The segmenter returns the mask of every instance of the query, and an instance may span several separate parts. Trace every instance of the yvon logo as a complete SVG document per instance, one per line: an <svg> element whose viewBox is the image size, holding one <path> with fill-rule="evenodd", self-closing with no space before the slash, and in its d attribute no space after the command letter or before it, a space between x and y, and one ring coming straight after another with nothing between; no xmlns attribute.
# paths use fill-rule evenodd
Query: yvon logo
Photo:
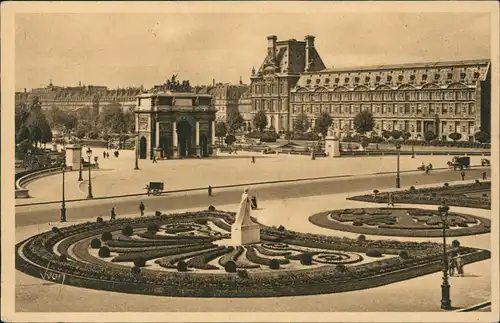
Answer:
<svg viewBox="0 0 500 323"><path fill-rule="evenodd" d="M65 279L65 274L63 273L59 273L48 270L44 273L40 273L42 279L59 283L63 284Z"/></svg>

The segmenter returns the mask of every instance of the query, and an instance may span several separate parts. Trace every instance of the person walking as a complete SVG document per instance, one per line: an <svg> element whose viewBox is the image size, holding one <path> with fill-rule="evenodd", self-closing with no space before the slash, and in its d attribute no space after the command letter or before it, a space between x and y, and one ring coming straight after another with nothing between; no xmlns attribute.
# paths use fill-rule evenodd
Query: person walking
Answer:
<svg viewBox="0 0 500 323"><path fill-rule="evenodd" d="M390 192L388 195L388 206L394 206L394 202L392 193Z"/></svg>
<svg viewBox="0 0 500 323"><path fill-rule="evenodd" d="M457 267L458 275L461 277L463 277L464 274L463 265L464 267L463 260L460 254L458 253L455 259L456 267Z"/></svg>
<svg viewBox="0 0 500 323"><path fill-rule="evenodd" d="M455 271L456 265L455 261L452 254L450 254L448 258L448 263L449 275L452 276L453 276Z"/></svg>
<svg viewBox="0 0 500 323"><path fill-rule="evenodd" d="M106 151L103 151L103 159L107 158L106 157Z"/></svg>
<svg viewBox="0 0 500 323"><path fill-rule="evenodd" d="M482 175L482 179L485 180L487 179L486 172L483 172Z"/></svg>
<svg viewBox="0 0 500 323"><path fill-rule="evenodd" d="M153 155L152 162L153 163L157 163L157 160L155 155Z"/></svg>
<svg viewBox="0 0 500 323"><path fill-rule="evenodd" d="M255 156L252 156L251 163L255 163Z"/></svg>
<svg viewBox="0 0 500 323"><path fill-rule="evenodd" d="M110 158L109 152L106 152L106 158L110 159L108 158Z"/></svg>
<svg viewBox="0 0 500 323"><path fill-rule="evenodd" d="M139 206L141 217L144 216L145 206L143 202L141 201Z"/></svg>
<svg viewBox="0 0 500 323"><path fill-rule="evenodd" d="M115 207L112 207L110 212L111 218L110 220L116 220L116 214Z"/></svg>
<svg viewBox="0 0 500 323"><path fill-rule="evenodd" d="M212 196L212 188L209 184L208 189L208 196Z"/></svg>
<svg viewBox="0 0 500 323"><path fill-rule="evenodd" d="M430 167L428 166L426 166L425 169L426 174L429 174L430 170Z"/></svg>
<svg viewBox="0 0 500 323"><path fill-rule="evenodd" d="M463 171L462 170L461 175L462 181L466 180L465 179L465 172Z"/></svg>

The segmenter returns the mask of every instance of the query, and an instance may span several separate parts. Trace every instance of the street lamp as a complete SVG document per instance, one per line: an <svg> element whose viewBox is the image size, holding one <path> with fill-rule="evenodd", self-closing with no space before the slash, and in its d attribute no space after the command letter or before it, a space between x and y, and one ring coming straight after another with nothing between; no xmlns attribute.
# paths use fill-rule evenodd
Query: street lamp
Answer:
<svg viewBox="0 0 500 323"><path fill-rule="evenodd" d="M446 228L448 225L448 214L449 208L444 201L438 208L439 215L441 219L443 227L443 265L444 263L443 270L443 282L441 286L442 295L441 304L441 308L447 310L451 310L450 287L448 280L448 258L446 248Z"/></svg>
<svg viewBox="0 0 500 323"><path fill-rule="evenodd" d="M61 164L62 178L62 200L61 205L60 222L66 222L66 216L65 197L65 174L66 166L65 162L62 162Z"/></svg>
<svg viewBox="0 0 500 323"><path fill-rule="evenodd" d="M397 152L397 169L396 184L396 188L400 188L400 154L401 144L398 142L397 141L395 145Z"/></svg>
<svg viewBox="0 0 500 323"><path fill-rule="evenodd" d="M91 175L91 161L92 151L89 146L86 152L87 156L88 156L89 168L89 175L88 190L88 194L87 198L93 198L92 192Z"/></svg>
<svg viewBox="0 0 500 323"><path fill-rule="evenodd" d="M78 181L83 181L82 172L83 157L80 158L79 167L79 176Z"/></svg>
<svg viewBox="0 0 500 323"><path fill-rule="evenodd" d="M134 170L139 170L138 161L139 142L138 139L139 135L137 134L134 136L136 137L135 148L135 165Z"/></svg>

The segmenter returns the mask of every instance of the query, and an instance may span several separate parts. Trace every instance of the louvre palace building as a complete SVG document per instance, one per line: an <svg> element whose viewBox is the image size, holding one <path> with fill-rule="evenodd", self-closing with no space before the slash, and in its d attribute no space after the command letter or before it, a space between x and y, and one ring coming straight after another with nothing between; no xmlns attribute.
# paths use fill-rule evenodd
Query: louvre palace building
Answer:
<svg viewBox="0 0 500 323"><path fill-rule="evenodd" d="M299 114L305 113L310 119L312 129L321 112L327 111L333 119L332 130L337 136L345 136L354 131L353 117L363 109L372 112L375 122L374 131L380 134L385 130L395 130L408 131L414 140L422 137L425 132L432 131L442 140L449 140L448 135L454 132L462 133L462 140L473 140L474 134L481 130L490 133L490 94L491 88L490 61L486 59L482 60L386 65L348 68L326 68L314 44L315 37L308 35L304 41L291 40L277 41L277 36L269 36L267 55L263 63L258 71L252 70L251 85L252 114L263 109L268 117L268 124L281 133L292 130L294 120Z"/></svg>

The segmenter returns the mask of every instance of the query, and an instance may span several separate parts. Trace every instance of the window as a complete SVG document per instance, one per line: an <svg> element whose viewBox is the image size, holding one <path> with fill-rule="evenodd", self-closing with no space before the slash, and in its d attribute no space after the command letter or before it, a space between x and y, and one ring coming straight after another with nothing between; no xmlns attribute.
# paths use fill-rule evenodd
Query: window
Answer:
<svg viewBox="0 0 500 323"><path fill-rule="evenodd" d="M470 103L472 104L469 104L469 115L473 115L475 113L474 108L474 104Z"/></svg>
<svg viewBox="0 0 500 323"><path fill-rule="evenodd" d="M404 79L403 75L399 75L398 78L398 79L400 82L403 81L403 77Z"/></svg>
<svg viewBox="0 0 500 323"><path fill-rule="evenodd" d="M422 105L421 104L417 104L417 114L422 114Z"/></svg>
<svg viewBox="0 0 500 323"><path fill-rule="evenodd" d="M327 78L325 80L325 84L329 84L330 80L331 79Z"/></svg>
<svg viewBox="0 0 500 323"><path fill-rule="evenodd" d="M411 132L415 132L415 126L413 123L411 126Z"/></svg>
<svg viewBox="0 0 500 323"><path fill-rule="evenodd" d="M460 79L463 80L466 78L466 73L465 72L461 72L460 75Z"/></svg>
<svg viewBox="0 0 500 323"><path fill-rule="evenodd" d="M454 125L450 124L448 130L449 128L449 133L455 132L453 130L453 126Z"/></svg>
<svg viewBox="0 0 500 323"><path fill-rule="evenodd" d="M417 121L417 132L420 133L422 132L422 123L421 121Z"/></svg>
<svg viewBox="0 0 500 323"><path fill-rule="evenodd" d="M440 76L439 74L435 74L434 77L435 80L439 80Z"/></svg>
<svg viewBox="0 0 500 323"><path fill-rule="evenodd" d="M453 74L452 73L448 73L447 76L448 80L451 80L453 76Z"/></svg>
<svg viewBox="0 0 500 323"><path fill-rule="evenodd" d="M480 73L479 72L475 72L474 74L474 78L477 79L480 77Z"/></svg>
<svg viewBox="0 0 500 323"><path fill-rule="evenodd" d="M365 82L368 83L370 81L370 77L366 76L368 77L365 77Z"/></svg>
<svg viewBox="0 0 500 323"><path fill-rule="evenodd" d="M305 82L308 84L311 84L311 79L309 79Z"/></svg>
<svg viewBox="0 0 500 323"><path fill-rule="evenodd" d="M358 83L360 79L359 77L355 77L355 83Z"/></svg>
<svg viewBox="0 0 500 323"><path fill-rule="evenodd" d="M379 82L381 81L381 77L380 76L376 76L376 81Z"/></svg>
<svg viewBox="0 0 500 323"><path fill-rule="evenodd" d="M444 114L448 113L448 109L446 104L443 104L442 109L442 114Z"/></svg>
<svg viewBox="0 0 500 323"><path fill-rule="evenodd" d="M387 82L391 82L392 81L392 77L393 76L389 75L387 77Z"/></svg>
<svg viewBox="0 0 500 323"><path fill-rule="evenodd" d="M410 112L410 106L407 102L404 106L404 112L405 114L409 114Z"/></svg>
<svg viewBox="0 0 500 323"><path fill-rule="evenodd" d="M349 78L347 76L344 80L344 83L348 83L349 82Z"/></svg>
<svg viewBox="0 0 500 323"><path fill-rule="evenodd" d="M335 83L339 83L339 78L335 78Z"/></svg>
<svg viewBox="0 0 500 323"><path fill-rule="evenodd" d="M411 74L413 75L410 75L410 81L412 81L412 83L415 79L415 75Z"/></svg>
<svg viewBox="0 0 500 323"><path fill-rule="evenodd" d="M430 104L429 108L429 112L430 114L434 114L435 112L435 108L434 104Z"/></svg>
<svg viewBox="0 0 500 323"><path fill-rule="evenodd" d="M463 133L467 132L467 126L466 125L462 125L462 131Z"/></svg>
<svg viewBox="0 0 500 323"><path fill-rule="evenodd" d="M424 74L422 75L422 79L423 81L427 80L427 76L428 78L427 74Z"/></svg>

